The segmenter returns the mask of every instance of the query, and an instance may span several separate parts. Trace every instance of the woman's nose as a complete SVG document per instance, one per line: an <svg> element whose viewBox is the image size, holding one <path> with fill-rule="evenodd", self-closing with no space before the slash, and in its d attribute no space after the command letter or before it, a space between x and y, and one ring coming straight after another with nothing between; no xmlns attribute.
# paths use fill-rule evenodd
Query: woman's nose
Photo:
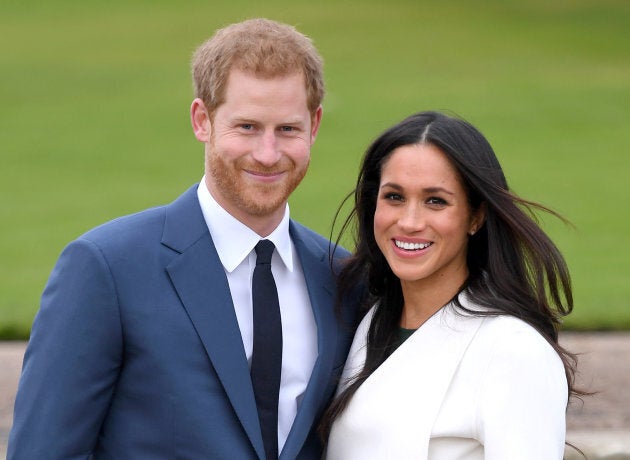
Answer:
<svg viewBox="0 0 630 460"><path fill-rule="evenodd" d="M402 229L409 232L415 232L420 230L424 228L426 224L425 215L423 211L420 206L414 205L407 205L404 210L402 214L399 219L398 223L401 228Z"/></svg>

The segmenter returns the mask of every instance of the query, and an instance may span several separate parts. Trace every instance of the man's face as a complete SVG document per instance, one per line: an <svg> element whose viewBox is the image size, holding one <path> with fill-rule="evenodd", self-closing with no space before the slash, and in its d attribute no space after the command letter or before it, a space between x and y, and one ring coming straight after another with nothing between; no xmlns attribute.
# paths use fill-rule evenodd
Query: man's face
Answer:
<svg viewBox="0 0 630 460"><path fill-rule="evenodd" d="M321 106L313 119L307 107L307 96L304 79L301 73L270 79L261 79L233 68L229 75L224 102L215 112L214 119L210 121L210 138L206 145L206 183L213 196L222 207L239 220L260 233L261 226L273 230L282 218L287 199L304 177L310 161L310 149L315 139L321 116Z"/></svg>

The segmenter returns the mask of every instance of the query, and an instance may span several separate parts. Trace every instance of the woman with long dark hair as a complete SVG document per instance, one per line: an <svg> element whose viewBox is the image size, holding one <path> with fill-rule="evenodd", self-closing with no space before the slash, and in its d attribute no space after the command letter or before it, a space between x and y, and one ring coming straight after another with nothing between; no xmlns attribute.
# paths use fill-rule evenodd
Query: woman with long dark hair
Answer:
<svg viewBox="0 0 630 460"><path fill-rule="evenodd" d="M327 460L350 459L562 459L565 445L565 415L568 398L574 391L575 358L557 343L561 317L571 312L573 304L569 272L562 254L533 218L533 210L551 210L512 194L491 145L475 127L463 120L435 112L422 112L407 118L378 136L365 154L354 195L355 205L341 232L354 224L356 251L340 274L340 298L350 294L359 285L368 287L364 306L369 310L356 333L337 396L323 420L322 433L328 437Z"/></svg>

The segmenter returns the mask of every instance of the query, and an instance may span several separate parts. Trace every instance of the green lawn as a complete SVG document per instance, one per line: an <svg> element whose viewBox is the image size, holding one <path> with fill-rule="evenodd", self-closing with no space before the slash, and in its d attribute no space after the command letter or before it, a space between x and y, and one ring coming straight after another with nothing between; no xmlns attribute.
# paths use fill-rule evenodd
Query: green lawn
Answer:
<svg viewBox="0 0 630 460"><path fill-rule="evenodd" d="M566 255L574 278L576 310L566 321L568 329L630 328L630 195L625 182L630 171L630 3L625 0L447 1L389 0L263 2L161 1L7 1L2 6L0 29L0 338L26 337L49 272L65 244L88 229L113 217L170 201L203 175L203 150L190 131L188 113L191 96L189 61L194 48L218 27L247 17L266 16L293 24L313 38L325 60L327 87L323 123L314 151L310 173L292 199L292 216L328 235L335 208L352 187L364 148L379 132L410 113L426 109L442 109L462 115L478 126L493 143L513 188L521 194L551 206L573 222L575 229L545 218L545 225Z"/></svg>

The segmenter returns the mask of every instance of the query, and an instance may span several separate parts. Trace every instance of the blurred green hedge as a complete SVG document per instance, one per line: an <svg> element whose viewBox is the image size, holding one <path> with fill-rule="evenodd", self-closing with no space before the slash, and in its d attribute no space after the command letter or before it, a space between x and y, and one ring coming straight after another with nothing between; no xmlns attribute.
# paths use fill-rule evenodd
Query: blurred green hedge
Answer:
<svg viewBox="0 0 630 460"><path fill-rule="evenodd" d="M87 2L72 1L24 2L8 0L0 17L0 300L0 338L26 338L50 269L65 244L86 230L111 218L170 201L203 175L203 150L191 134L188 111L192 95L188 63L195 47L223 25L249 17L264 16L288 22L312 37L324 57L327 85L323 124L314 148L310 173L291 200L291 216L329 236L334 212L344 196L352 190L362 152L379 132L412 112L433 108L459 114L477 125L492 142L515 192L554 208L574 223L575 229L545 218L544 225L564 252L574 276L576 306L565 327L575 329L630 329L630 229L628 179L630 142L630 50L627 39L630 28L630 3L624 0L469 1L368 0L364 1L282 2L139 1Z"/></svg>

